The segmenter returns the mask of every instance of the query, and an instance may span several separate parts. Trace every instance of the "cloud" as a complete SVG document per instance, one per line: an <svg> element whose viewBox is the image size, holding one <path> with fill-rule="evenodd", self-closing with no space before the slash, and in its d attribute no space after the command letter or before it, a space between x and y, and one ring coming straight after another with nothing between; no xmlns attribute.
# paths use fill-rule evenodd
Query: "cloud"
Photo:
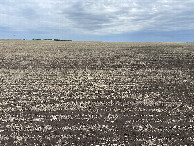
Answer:
<svg viewBox="0 0 194 146"><path fill-rule="evenodd" d="M147 0L143 1L137 0L95 0L97 1L89 0L73 0L75 1L68 0L64 1L60 0L32 0L19 0L15 1L11 0L1 1L0 4L1 9L0 10L0 28L7 27L13 30L20 31L35 31L39 30L43 32L49 32L58 33L55 31L74 32L81 34L94 34L98 35L113 34L120 34L130 32L140 31L144 30L151 31L169 31L190 29L194 29L194 1L192 0L183 1L177 0L165 0L161 1L157 0Z"/></svg>
<svg viewBox="0 0 194 146"><path fill-rule="evenodd" d="M179 30L187 28L193 29L194 25L193 26L194 20L194 15L192 16L194 12L193 8L194 4L192 0L187 1L171 0L158 1L148 0L144 1L136 0L130 1L132 0L122 0L118 1L114 0L109 1L105 0L101 0L95 1L88 0L86 1L77 1L69 5L63 12L63 14L67 19L71 21L73 27L77 28L84 33L101 34L117 34L145 30L161 30L166 31Z"/></svg>

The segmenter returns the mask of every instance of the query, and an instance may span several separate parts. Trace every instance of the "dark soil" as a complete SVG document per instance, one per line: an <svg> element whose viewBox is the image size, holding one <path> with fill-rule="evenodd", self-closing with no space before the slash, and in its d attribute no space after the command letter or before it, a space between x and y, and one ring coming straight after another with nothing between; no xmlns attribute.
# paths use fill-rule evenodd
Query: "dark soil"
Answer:
<svg viewBox="0 0 194 146"><path fill-rule="evenodd" d="M0 41L0 145L98 145L194 145L194 130L193 126L194 114L193 110L194 106L194 45L181 43L115 43L93 42L65 42L43 41Z"/></svg>

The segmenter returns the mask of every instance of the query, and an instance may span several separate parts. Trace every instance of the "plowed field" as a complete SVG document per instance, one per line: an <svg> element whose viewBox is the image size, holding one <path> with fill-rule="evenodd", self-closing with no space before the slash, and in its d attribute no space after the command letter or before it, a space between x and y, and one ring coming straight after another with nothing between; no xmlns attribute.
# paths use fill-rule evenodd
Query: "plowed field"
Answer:
<svg viewBox="0 0 194 146"><path fill-rule="evenodd" d="M194 44L184 43L116 43L94 42L70 42L42 41L8 40L0 40L0 145L109 145L190 145L194 144L194 129L193 125L194 115Z"/></svg>

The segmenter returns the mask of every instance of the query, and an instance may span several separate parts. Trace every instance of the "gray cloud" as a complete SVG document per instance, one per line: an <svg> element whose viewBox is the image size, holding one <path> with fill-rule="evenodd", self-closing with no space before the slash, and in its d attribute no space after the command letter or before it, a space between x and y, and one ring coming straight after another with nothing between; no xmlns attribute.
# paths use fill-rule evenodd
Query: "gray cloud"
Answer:
<svg viewBox="0 0 194 146"><path fill-rule="evenodd" d="M109 1L99 0L97 1L83 1L74 3L64 10L64 16L71 21L74 27L80 29L80 31L96 34L109 33L118 33L131 32L144 29L151 30L163 30L167 31L181 29L189 27L193 29L193 20L189 19L194 17L188 15L194 12L192 6L194 6L194 2L190 1L185 2L181 2L178 0L171 0L157 1L153 2L152 0L141 1L137 0L129 1L131 0L114 1L116 0ZM188 22L186 27L186 22Z"/></svg>
<svg viewBox="0 0 194 146"><path fill-rule="evenodd" d="M116 19L117 16L107 13L96 13L95 11L93 12L92 10L88 11L86 7L81 3L80 2L73 5L67 9L63 12L64 16L70 20L74 26L74 27L90 31L101 29L107 24L108 24L112 23L114 19Z"/></svg>
<svg viewBox="0 0 194 146"><path fill-rule="evenodd" d="M147 0L143 1L139 0L95 0L97 1L89 0L73 0L75 1L68 0L64 1L58 0L24 0L17 0L17 2L10 0L5 1L1 1L0 4L1 9L0 10L0 27L9 27L13 29L20 30L35 30L50 31L54 32L59 29L61 30L87 34L119 34L129 32L139 31L144 30L157 30L170 31L177 30L194 29L194 1L192 0L183 1L177 0L167 0L159 1Z"/></svg>

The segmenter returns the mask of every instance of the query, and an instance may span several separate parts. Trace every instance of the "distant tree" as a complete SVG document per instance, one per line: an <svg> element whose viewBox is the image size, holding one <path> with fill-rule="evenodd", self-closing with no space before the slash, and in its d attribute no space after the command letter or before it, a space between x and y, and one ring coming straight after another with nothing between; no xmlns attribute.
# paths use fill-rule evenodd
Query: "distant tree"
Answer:
<svg viewBox="0 0 194 146"><path fill-rule="evenodd" d="M31 40L42 40L40 39L34 39L34 38Z"/></svg>
<svg viewBox="0 0 194 146"><path fill-rule="evenodd" d="M51 39L43 39L46 40L53 40Z"/></svg>
<svg viewBox="0 0 194 146"><path fill-rule="evenodd" d="M71 40L66 40L54 39L54 41L73 41Z"/></svg>

